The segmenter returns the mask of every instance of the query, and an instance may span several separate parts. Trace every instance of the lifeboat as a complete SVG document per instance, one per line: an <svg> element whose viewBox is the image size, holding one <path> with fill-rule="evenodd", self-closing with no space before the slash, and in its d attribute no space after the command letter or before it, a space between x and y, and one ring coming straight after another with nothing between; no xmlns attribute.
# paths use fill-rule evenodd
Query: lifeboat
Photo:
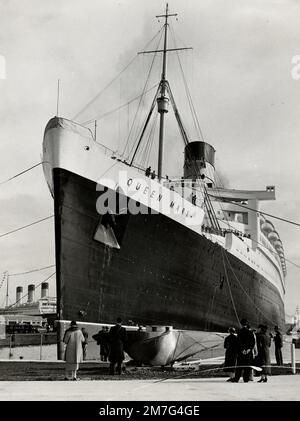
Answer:
<svg viewBox="0 0 300 421"><path fill-rule="evenodd" d="M280 239L278 233L276 231L272 231L268 234L268 238L271 242L275 242L275 241Z"/></svg>
<svg viewBox="0 0 300 421"><path fill-rule="evenodd" d="M273 224L270 221L266 220L266 222L265 220L261 226L262 231L263 231L267 236L270 232L275 231L274 228Z"/></svg>
<svg viewBox="0 0 300 421"><path fill-rule="evenodd" d="M281 240L278 240L274 242L274 246L277 251L278 252L282 250L283 252L283 248Z"/></svg>

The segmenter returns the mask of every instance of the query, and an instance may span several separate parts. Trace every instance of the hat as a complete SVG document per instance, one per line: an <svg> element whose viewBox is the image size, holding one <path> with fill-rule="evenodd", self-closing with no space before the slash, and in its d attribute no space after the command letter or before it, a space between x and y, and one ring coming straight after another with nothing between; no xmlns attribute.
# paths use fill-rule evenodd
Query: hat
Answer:
<svg viewBox="0 0 300 421"><path fill-rule="evenodd" d="M77 326L77 325L76 321L71 321L71 324L69 325L73 326Z"/></svg>
<svg viewBox="0 0 300 421"><path fill-rule="evenodd" d="M244 319L241 319L240 324L243 326L247 326L249 323L247 319L246 318L242 318Z"/></svg>
<svg viewBox="0 0 300 421"><path fill-rule="evenodd" d="M118 322L116 323L122 323L122 320L119 316L116 321Z"/></svg>

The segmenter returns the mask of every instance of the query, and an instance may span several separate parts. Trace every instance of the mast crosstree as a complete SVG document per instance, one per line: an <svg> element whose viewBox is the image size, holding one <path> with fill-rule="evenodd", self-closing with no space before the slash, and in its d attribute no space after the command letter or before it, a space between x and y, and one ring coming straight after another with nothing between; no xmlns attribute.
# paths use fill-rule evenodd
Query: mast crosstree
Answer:
<svg viewBox="0 0 300 421"><path fill-rule="evenodd" d="M167 49L168 39L168 18L176 16L178 15L175 13L168 13L168 2L166 5L166 13L162 15L156 15L157 18L165 17L164 30L164 45L162 50L156 50L140 52L138 54L156 53L161 52L163 53L163 58L161 79L153 102L138 144L133 156L131 163L132 164L146 128L150 119L152 113L155 105L155 98L157 102L158 113L160 114L159 137L158 160L158 180L160 181L162 177L163 152L164 140L164 122L165 114L168 112L169 98L167 94L172 95L170 92L170 88L169 84L167 80L167 51L175 51L191 49L191 47L177 48ZM174 105L174 99L171 104Z"/></svg>

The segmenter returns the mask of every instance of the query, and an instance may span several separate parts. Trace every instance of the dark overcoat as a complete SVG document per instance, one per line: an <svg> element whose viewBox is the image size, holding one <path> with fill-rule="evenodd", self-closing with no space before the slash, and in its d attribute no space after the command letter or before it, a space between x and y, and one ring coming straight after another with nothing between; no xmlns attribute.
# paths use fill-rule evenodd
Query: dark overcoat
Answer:
<svg viewBox="0 0 300 421"><path fill-rule="evenodd" d="M253 364L253 349L255 345L255 338L253 332L251 331L246 327L243 327L238 331L237 336L238 351L237 364L239 366L248 366Z"/></svg>
<svg viewBox="0 0 300 421"><path fill-rule="evenodd" d="M260 332L256 334L257 346L258 354L256 358L256 364L261 367L263 368L263 374L271 374L270 348L271 344L271 337L266 333Z"/></svg>
<svg viewBox="0 0 300 421"><path fill-rule="evenodd" d="M109 347L110 349L109 340L109 332L101 330L96 334L91 337L97 342L97 345L100 345L100 355L107 356L109 355Z"/></svg>
<svg viewBox="0 0 300 421"><path fill-rule="evenodd" d="M124 353L124 345L126 344L127 340L127 333L125 328L118 324L117 324L110 329L109 336L110 350L109 357L109 361L112 363L122 362L125 358Z"/></svg>
<svg viewBox="0 0 300 421"><path fill-rule="evenodd" d="M231 367L231 370L229 369L223 371L234 371L234 368L236 364L238 348L237 336L235 334L231 334L226 337L224 341L225 355L224 367Z"/></svg>
<svg viewBox="0 0 300 421"><path fill-rule="evenodd" d="M274 343L276 348L282 348L283 344L283 338L281 333L277 331L274 337Z"/></svg>

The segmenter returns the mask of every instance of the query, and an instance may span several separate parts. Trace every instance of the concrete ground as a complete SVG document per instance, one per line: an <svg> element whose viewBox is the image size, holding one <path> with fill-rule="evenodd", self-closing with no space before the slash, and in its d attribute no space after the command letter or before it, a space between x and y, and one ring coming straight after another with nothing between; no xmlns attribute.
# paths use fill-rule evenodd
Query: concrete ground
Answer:
<svg viewBox="0 0 300 421"><path fill-rule="evenodd" d="M0 381L0 401L97 401L183 401L300 401L300 375L295 375L286 375L270 376L267 383L257 383L258 378L254 377L254 382L245 383L241 380L237 383L226 382L226 378L222 377L204 378L187 378L156 380L104 380L56 381Z"/></svg>

